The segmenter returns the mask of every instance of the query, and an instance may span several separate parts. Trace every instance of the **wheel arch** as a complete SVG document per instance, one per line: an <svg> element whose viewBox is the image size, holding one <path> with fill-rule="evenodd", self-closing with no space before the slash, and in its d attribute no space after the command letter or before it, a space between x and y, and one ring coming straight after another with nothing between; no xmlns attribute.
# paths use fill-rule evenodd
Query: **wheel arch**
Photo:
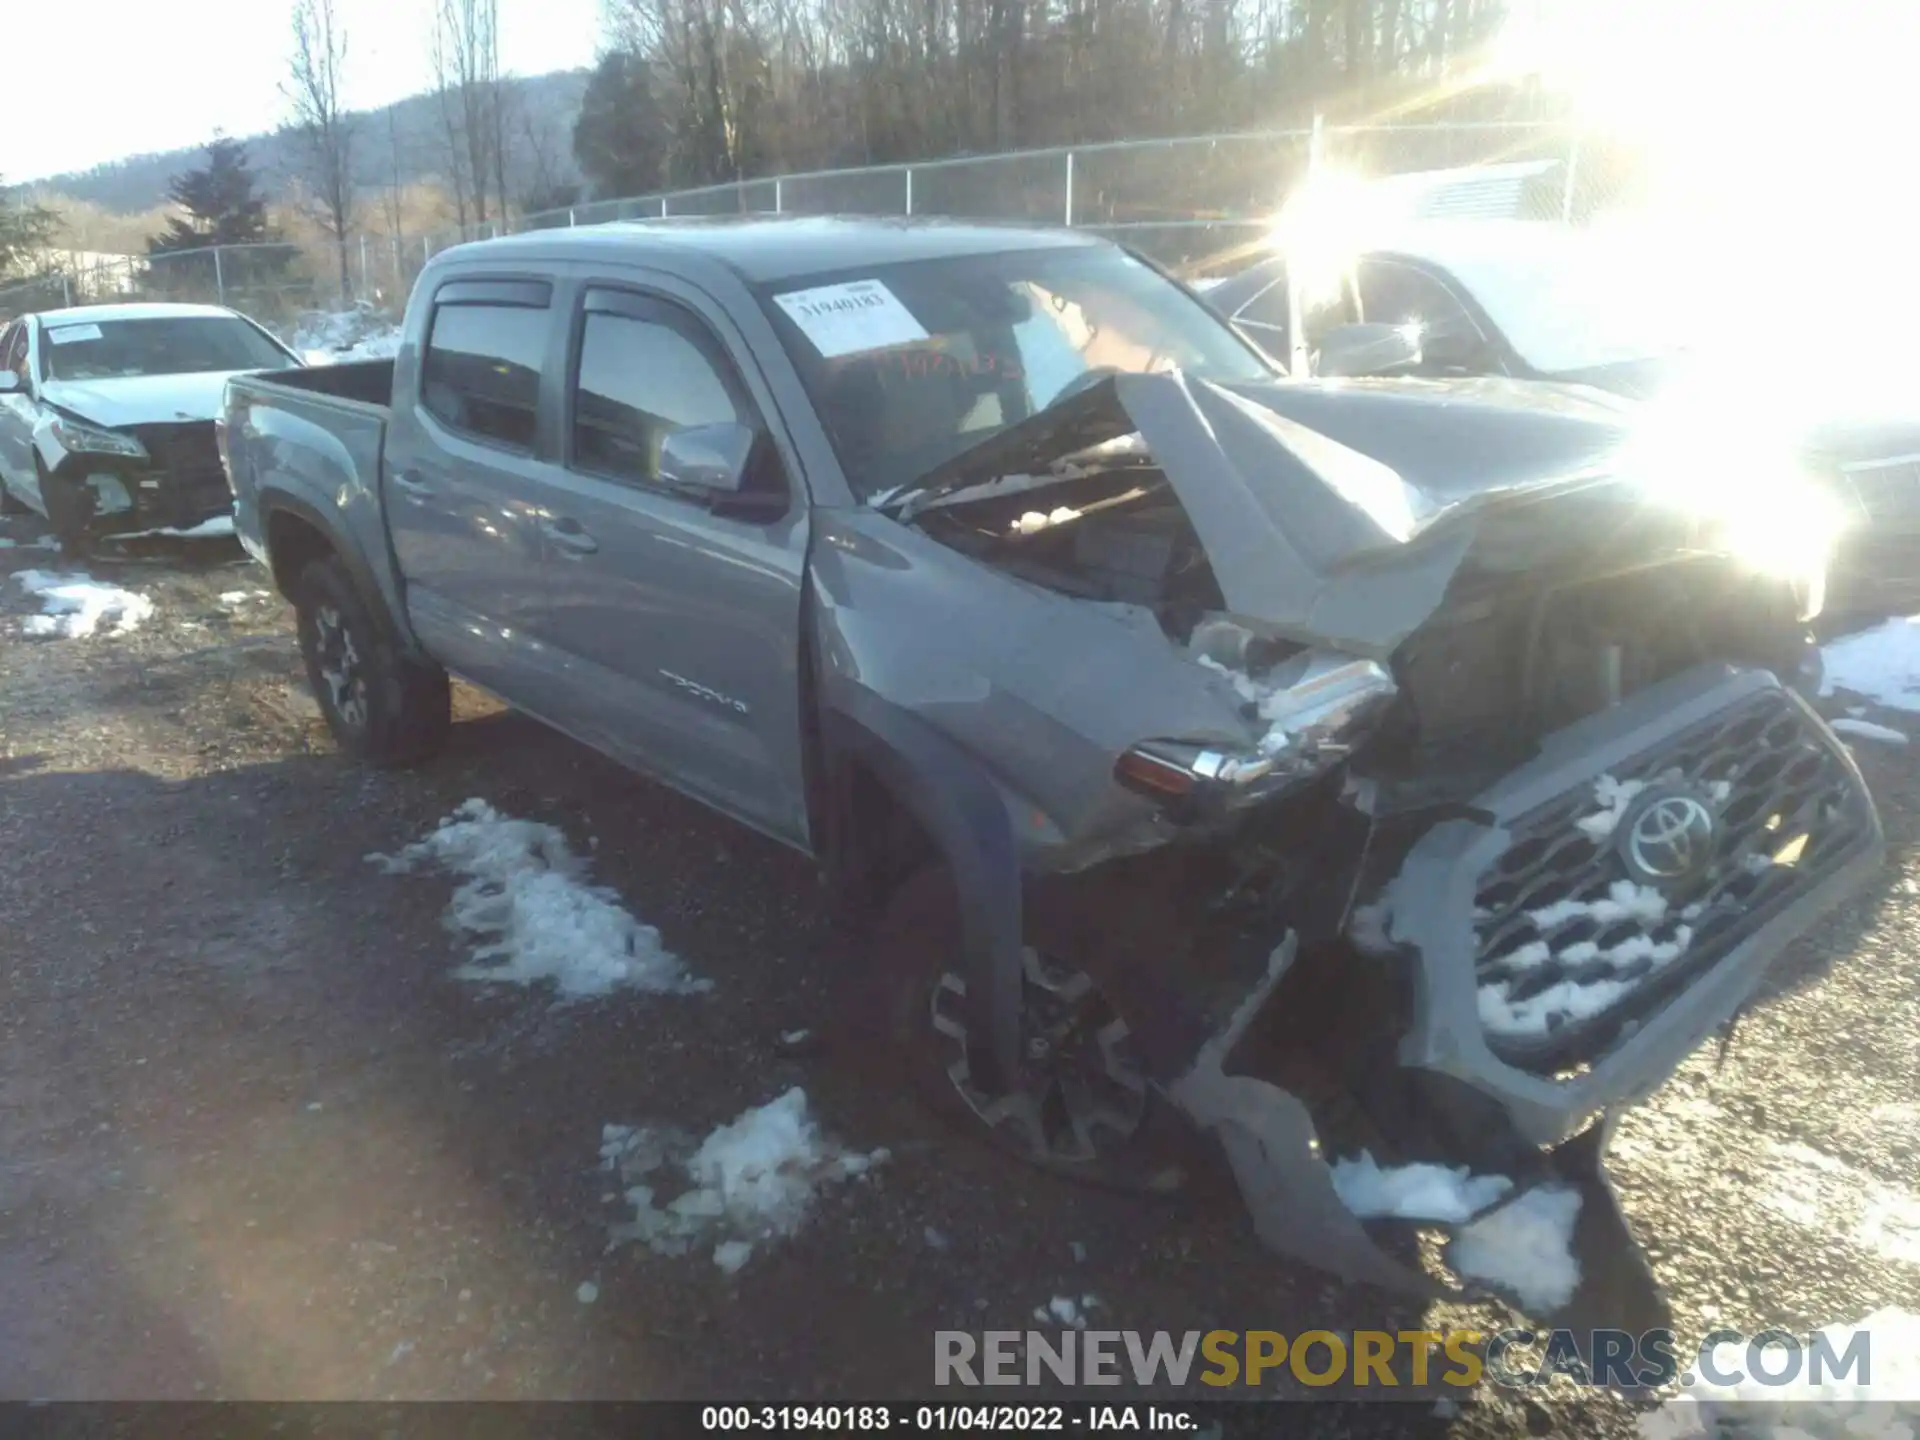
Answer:
<svg viewBox="0 0 1920 1440"><path fill-rule="evenodd" d="M339 525L313 504L280 490L263 491L258 500L261 530L276 590L292 600L299 573L315 560L337 558L369 613L410 654L420 653L402 616L396 613L364 552L344 536Z"/></svg>
<svg viewBox="0 0 1920 1440"><path fill-rule="evenodd" d="M857 910L876 909L904 876L904 861L938 861L950 870L960 903L960 946L974 1031L991 1037L990 1063L1011 1069L1017 1063L1022 996L1023 874L1018 844L1001 790L981 765L927 722L865 689L847 686L820 708L819 736L825 867L836 897Z"/></svg>

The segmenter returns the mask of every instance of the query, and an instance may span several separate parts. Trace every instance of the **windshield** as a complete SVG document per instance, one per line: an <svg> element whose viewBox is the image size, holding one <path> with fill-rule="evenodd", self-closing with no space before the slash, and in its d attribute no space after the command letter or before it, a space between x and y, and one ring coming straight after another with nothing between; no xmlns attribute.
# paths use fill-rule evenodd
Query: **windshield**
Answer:
<svg viewBox="0 0 1920 1440"><path fill-rule="evenodd" d="M1216 315L1146 264L1118 249L1090 246L909 262L786 280L763 290L762 301L824 422L851 486L864 500L907 486L936 466L1106 374L1179 371L1214 380L1258 380L1274 371Z"/></svg>
<svg viewBox="0 0 1920 1440"><path fill-rule="evenodd" d="M1660 358L1685 347L1691 330L1685 315L1690 297L1663 284L1673 267L1649 263L1634 245L1597 243L1555 246L1532 253L1504 253L1466 262L1449 259L1449 266L1520 358L1534 370L1548 374L1582 371L1622 362Z"/></svg>
<svg viewBox="0 0 1920 1440"><path fill-rule="evenodd" d="M94 321L72 320L46 326L41 347L42 377L48 380L88 380L290 368L297 363L254 326L234 316L174 316L170 317Z"/></svg>

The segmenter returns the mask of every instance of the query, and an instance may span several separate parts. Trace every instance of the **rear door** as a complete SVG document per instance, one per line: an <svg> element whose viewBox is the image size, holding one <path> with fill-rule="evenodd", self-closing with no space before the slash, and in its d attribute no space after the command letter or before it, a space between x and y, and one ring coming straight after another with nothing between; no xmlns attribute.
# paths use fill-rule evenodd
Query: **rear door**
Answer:
<svg viewBox="0 0 1920 1440"><path fill-rule="evenodd" d="M807 830L800 752L800 611L808 531L805 498L784 443L766 424L771 398L720 308L668 281L652 290L583 274L571 316L571 340L565 360L563 463L541 475L541 510L549 551L546 608L534 627L544 643L564 652L566 724L584 739L782 840L805 847ZM660 441L678 427L738 420L763 432L746 507L722 512L659 484Z"/></svg>
<svg viewBox="0 0 1920 1440"><path fill-rule="evenodd" d="M541 374L564 341L550 276L450 278L436 289L416 369L397 371L396 381L412 393L397 395L383 456L382 489L391 538L413 631L448 668L539 714L541 653L528 645L525 629L543 601L545 548L533 497L541 467L554 459L554 425L540 408Z"/></svg>

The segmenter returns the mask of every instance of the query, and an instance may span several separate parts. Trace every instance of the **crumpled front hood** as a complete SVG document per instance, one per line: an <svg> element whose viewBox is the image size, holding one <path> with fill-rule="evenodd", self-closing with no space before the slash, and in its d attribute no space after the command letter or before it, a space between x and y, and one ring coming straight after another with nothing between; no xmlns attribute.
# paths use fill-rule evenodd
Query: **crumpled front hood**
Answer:
<svg viewBox="0 0 1920 1440"><path fill-rule="evenodd" d="M233 376L252 372L240 371L90 380L48 380L40 386L40 397L48 404L107 428L123 428L136 425L209 421L219 416L226 384Z"/></svg>
<svg viewBox="0 0 1920 1440"><path fill-rule="evenodd" d="M1473 514L1488 507L1602 484L1627 433L1628 406L1570 391L1500 382L1358 381L1222 385L1177 374L1113 376L954 459L922 481L922 494L1017 474L1042 474L1089 448L1136 432L1177 494L1203 546L1229 610L1294 638L1383 657L1434 612L1476 536Z"/></svg>

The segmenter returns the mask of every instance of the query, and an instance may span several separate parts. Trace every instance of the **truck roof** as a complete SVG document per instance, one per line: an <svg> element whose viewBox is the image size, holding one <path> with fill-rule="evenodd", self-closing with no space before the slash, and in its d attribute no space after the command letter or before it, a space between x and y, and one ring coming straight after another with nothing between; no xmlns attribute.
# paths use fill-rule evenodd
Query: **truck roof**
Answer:
<svg viewBox="0 0 1920 1440"><path fill-rule="evenodd" d="M729 265L752 284L838 269L1034 249L1084 247L1105 243L1095 236L1058 229L917 217L817 217L741 216L629 221L537 231L476 243L490 253L524 250L616 250L625 258L669 259L675 252L697 252Z"/></svg>

